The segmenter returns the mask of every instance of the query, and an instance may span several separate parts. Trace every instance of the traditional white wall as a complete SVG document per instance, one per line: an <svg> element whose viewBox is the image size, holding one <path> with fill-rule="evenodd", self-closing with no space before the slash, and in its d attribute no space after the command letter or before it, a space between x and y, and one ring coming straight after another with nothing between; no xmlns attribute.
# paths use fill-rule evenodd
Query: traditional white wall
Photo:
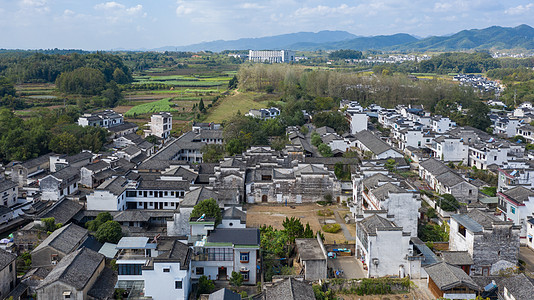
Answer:
<svg viewBox="0 0 534 300"><path fill-rule="evenodd" d="M180 263L176 262L154 262L153 270L143 270L142 275L145 285L145 295L156 300L161 299L172 299L181 300L188 299L190 290L191 281L190 266L185 270L180 270ZM182 289L175 289L175 281L182 281ZM169 268L171 272L163 272L163 268Z"/></svg>
<svg viewBox="0 0 534 300"><path fill-rule="evenodd" d="M112 211L121 211L126 209L125 193L123 192L119 197L105 190L95 190L94 192L87 196L87 210Z"/></svg>

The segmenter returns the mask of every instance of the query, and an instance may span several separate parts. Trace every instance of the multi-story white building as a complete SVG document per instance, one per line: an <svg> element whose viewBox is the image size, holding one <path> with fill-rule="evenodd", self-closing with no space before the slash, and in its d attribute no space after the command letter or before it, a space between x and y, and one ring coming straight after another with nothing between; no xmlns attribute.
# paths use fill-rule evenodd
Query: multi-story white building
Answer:
<svg viewBox="0 0 534 300"><path fill-rule="evenodd" d="M123 115L117 113L112 110L106 110L104 111L91 114L85 114L78 119L78 125L85 127L88 126L108 128L120 125L124 123Z"/></svg>
<svg viewBox="0 0 534 300"><path fill-rule="evenodd" d="M514 225L518 225L521 226L520 239L521 237L521 243L527 243L527 236L528 220L534 217L534 191L528 188L521 186L517 186L505 191L498 192L498 210L502 212L503 219L507 221L513 221Z"/></svg>
<svg viewBox="0 0 534 300"><path fill-rule="evenodd" d="M516 134L525 138L528 143L534 143L534 126L530 125L531 124L526 124L516 129Z"/></svg>
<svg viewBox="0 0 534 300"><path fill-rule="evenodd" d="M147 237L123 237L117 245L118 254L116 262L118 270L118 278L117 287L133 287L153 299L188 299L191 286L191 249L179 240L171 239L155 238L151 240Z"/></svg>
<svg viewBox="0 0 534 300"><path fill-rule="evenodd" d="M210 232L195 243L193 248L192 267L194 271L191 277L196 279L203 275L207 276L210 280L229 280L232 272L240 272L244 279L244 284L249 285L255 285L259 278L257 270L259 256L260 236L258 228L230 228L226 229L218 228ZM195 225L200 225L203 229L206 222L199 220L191 220L190 224ZM212 220L212 228L214 224Z"/></svg>
<svg viewBox="0 0 534 300"><path fill-rule="evenodd" d="M16 261L17 255L13 254L2 249L0 249L0 297L8 299L7 298L8 293L15 288L17 279L16 265Z"/></svg>
<svg viewBox="0 0 534 300"><path fill-rule="evenodd" d="M295 61L295 52L290 50L249 50L249 60L255 62L259 62L263 63L265 62L272 63L289 63Z"/></svg>
<svg viewBox="0 0 534 300"><path fill-rule="evenodd" d="M167 112L159 112L161 113L151 115L151 121L147 124L150 129L144 132L145 137L152 135L163 139L167 139L170 135L172 128L172 114Z"/></svg>

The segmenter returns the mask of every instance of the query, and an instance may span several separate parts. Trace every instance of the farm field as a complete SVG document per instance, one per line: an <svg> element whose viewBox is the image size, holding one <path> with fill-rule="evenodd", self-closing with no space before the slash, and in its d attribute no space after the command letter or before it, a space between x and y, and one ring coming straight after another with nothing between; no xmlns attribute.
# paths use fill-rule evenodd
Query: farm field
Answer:
<svg viewBox="0 0 534 300"><path fill-rule="evenodd" d="M220 123L229 118L239 111L243 114L247 113L251 109L266 108L269 101L272 101L268 95L250 92L237 92L236 90L233 94L222 99L209 111L205 120L208 122L213 122Z"/></svg>

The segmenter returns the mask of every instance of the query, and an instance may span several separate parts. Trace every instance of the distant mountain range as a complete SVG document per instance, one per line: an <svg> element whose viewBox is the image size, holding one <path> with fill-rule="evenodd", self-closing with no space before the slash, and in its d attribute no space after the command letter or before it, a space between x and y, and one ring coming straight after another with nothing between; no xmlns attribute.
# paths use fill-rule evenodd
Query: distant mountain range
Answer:
<svg viewBox="0 0 534 300"><path fill-rule="evenodd" d="M171 46L151 49L155 51L199 51L206 50L218 52L225 50L255 50L278 49L301 50L333 50L342 49L365 50L433 51L446 51L492 49L508 49L523 48L529 50L534 49L534 28L527 25L521 25L516 27L506 27L494 26L483 29L464 30L452 35L442 36L433 36L421 39L408 34L402 33L391 35L384 35L365 37L355 35L345 31L321 31L316 33L308 32L303 32L256 38L245 38L227 41L221 40L176 47Z"/></svg>

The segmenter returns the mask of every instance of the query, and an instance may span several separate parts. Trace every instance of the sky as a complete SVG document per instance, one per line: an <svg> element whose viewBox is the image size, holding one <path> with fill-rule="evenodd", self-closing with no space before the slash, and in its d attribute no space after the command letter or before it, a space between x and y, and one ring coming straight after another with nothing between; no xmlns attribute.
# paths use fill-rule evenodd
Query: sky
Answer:
<svg viewBox="0 0 534 300"><path fill-rule="evenodd" d="M361 36L383 35L399 33L407 33L421 37L451 34L466 29L483 28L495 25L508 27L526 24L534 27L534 0L454 0L450 1L412 0L370 0L350 1L328 0L264 0L260 1L242 0L117 0L113 1L91 0L0 0L0 48L17 49L48 49L53 48L95 50L126 49L150 49L166 46L178 46L214 40L229 40L247 37L258 37L305 31L315 32L323 30L343 30Z"/></svg>

